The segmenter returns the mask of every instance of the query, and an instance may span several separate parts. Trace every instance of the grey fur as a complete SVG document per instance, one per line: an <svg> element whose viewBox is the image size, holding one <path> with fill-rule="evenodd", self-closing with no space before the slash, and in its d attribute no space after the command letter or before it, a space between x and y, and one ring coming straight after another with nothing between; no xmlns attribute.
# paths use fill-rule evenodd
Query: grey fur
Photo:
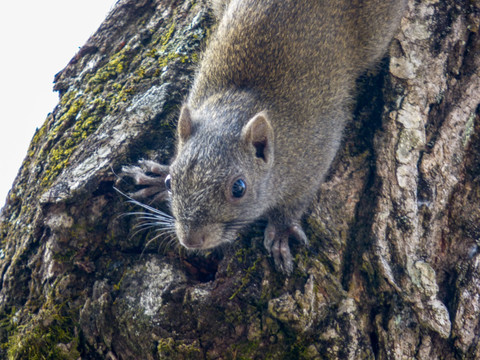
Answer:
<svg viewBox="0 0 480 360"><path fill-rule="evenodd" d="M269 219L265 234L265 245L280 270L290 274L294 266L287 239L292 236L307 244L307 239L300 225L301 218L324 178L338 149L346 121L351 117L351 100L356 78L381 58L398 27L405 7L405 0L215 0L211 3L220 19L218 27L206 50L179 119L177 153L170 167L172 189L171 202L177 235L184 247L205 249L234 240L239 229L261 217ZM233 181L239 177L245 180L248 190L242 199L233 199L230 194Z"/></svg>

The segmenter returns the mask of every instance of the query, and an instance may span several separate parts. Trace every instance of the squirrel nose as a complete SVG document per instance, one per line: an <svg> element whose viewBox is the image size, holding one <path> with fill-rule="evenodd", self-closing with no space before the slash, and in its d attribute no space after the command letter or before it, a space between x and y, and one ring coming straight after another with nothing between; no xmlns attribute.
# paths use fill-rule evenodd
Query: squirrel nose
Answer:
<svg viewBox="0 0 480 360"><path fill-rule="evenodd" d="M205 242L206 236L200 229L200 231L196 231L191 233L187 235L182 239L180 239L180 241L185 248L196 249L202 249Z"/></svg>

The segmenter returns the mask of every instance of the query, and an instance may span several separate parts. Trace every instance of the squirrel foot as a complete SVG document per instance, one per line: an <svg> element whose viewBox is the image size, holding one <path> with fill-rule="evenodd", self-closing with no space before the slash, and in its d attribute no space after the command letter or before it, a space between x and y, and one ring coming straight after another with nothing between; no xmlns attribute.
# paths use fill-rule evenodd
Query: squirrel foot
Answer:
<svg viewBox="0 0 480 360"><path fill-rule="evenodd" d="M122 168L122 176L127 176L132 178L136 185L147 186L142 189L130 194L133 198L140 199L152 198L152 202L162 202L168 199L168 192L165 185L165 179L169 173L169 166L165 165L162 165L150 160L139 160L139 166L126 166ZM148 175L146 174L152 174L155 176Z"/></svg>
<svg viewBox="0 0 480 360"><path fill-rule="evenodd" d="M264 245L269 254L273 256L275 265L277 269L288 275L292 274L293 268L293 261L288 242L290 236L292 236L305 245L308 245L308 239L300 225L296 221L289 226L280 230L276 225L269 221L264 234Z"/></svg>

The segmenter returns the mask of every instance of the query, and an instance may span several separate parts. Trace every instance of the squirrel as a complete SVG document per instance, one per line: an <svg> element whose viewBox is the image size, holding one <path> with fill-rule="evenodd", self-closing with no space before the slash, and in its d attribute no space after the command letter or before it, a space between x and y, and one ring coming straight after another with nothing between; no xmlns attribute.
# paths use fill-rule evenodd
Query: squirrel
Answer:
<svg viewBox="0 0 480 360"><path fill-rule="evenodd" d="M235 240L240 230L260 218L268 219L264 235L264 244L279 271L289 274L294 270L288 239L292 236L305 245L309 243L300 223L302 217L321 184L339 147L346 122L351 118L353 93L356 78L375 65L384 54L398 27L406 6L405 0L213 0L212 6L218 17L218 26L204 52L189 93L181 109L178 121L176 154L171 165L161 165L151 161L143 161L141 166L124 167L124 173L134 178L137 185L149 185L132 196L136 198L153 198L169 201L174 219L171 224L181 244L188 249L209 249Z"/></svg>

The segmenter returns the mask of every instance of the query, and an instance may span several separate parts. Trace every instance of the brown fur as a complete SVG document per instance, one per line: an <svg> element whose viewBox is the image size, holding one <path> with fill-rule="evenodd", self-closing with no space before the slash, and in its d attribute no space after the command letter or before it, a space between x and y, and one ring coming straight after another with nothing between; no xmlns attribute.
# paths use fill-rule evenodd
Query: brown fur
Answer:
<svg viewBox="0 0 480 360"><path fill-rule="evenodd" d="M292 235L303 242L307 241L299 222L312 197L318 189L337 151L345 124L351 115L350 105L355 79L383 55L397 28L405 7L405 0L213 0L213 7L220 18L218 27L205 52L179 120L177 154L170 168L172 191L171 201L177 235L182 244L190 248L209 248L235 239L238 229L260 217L266 217L269 223L265 232L265 245L272 254L278 268L290 274L293 266L287 239ZM231 186L239 177L246 181L247 191L241 199L231 198Z"/></svg>

